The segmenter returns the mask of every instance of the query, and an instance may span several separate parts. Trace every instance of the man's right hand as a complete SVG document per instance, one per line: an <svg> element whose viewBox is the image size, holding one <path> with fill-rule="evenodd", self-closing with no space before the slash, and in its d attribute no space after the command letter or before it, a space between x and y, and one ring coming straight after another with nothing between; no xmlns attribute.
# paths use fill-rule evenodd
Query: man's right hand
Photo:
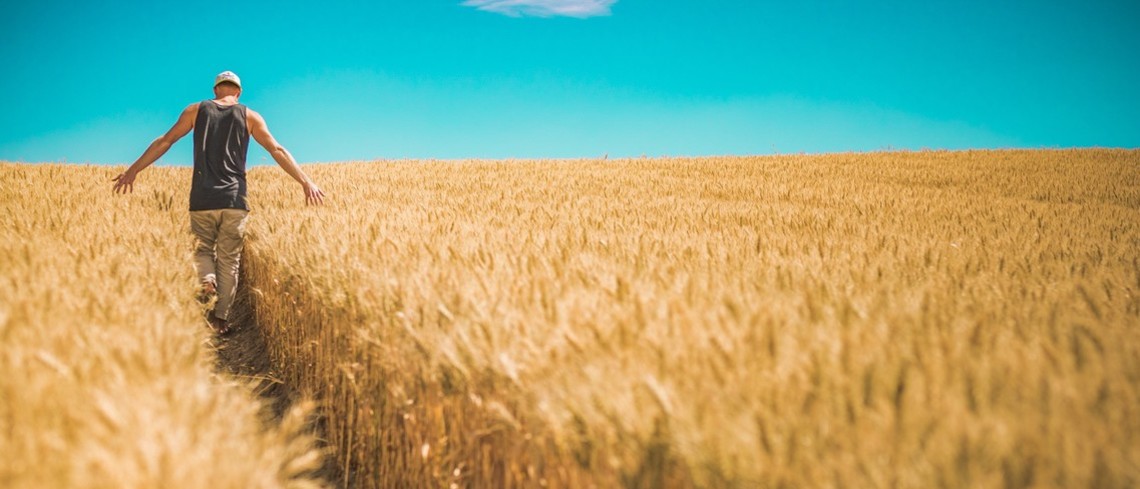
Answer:
<svg viewBox="0 0 1140 489"><path fill-rule="evenodd" d="M113 188L113 192L118 193L124 193L133 192L133 184L135 180L135 173L134 173L128 169L128 170L121 173L112 179L115 183Z"/></svg>
<svg viewBox="0 0 1140 489"><path fill-rule="evenodd" d="M273 158L286 172L302 185L307 205L318 204L323 204L324 194L308 177L300 168L290 153L272 136L262 116L255 111L247 108L247 126L251 135Z"/></svg>
<svg viewBox="0 0 1140 489"><path fill-rule="evenodd" d="M302 183L304 194L305 192L306 205L319 205L323 204L324 194L322 190L314 183L310 181Z"/></svg>

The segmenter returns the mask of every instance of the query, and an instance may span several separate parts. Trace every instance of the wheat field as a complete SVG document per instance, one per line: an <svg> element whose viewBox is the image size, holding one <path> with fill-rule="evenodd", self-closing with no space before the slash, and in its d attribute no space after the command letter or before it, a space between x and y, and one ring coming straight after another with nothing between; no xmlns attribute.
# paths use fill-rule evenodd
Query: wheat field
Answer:
<svg viewBox="0 0 1140 489"><path fill-rule="evenodd" d="M111 195L110 168L66 165L23 165L0 163L0 362L0 488L13 489L88 488L188 488L193 489L312 488L321 486L311 475L320 464L321 453L305 430L303 413L294 412L276 427L267 427L258 403L242 380L213 375L213 354L195 292L184 191L175 182L189 178L188 170L161 168L147 172L148 189L128 197Z"/></svg>
<svg viewBox="0 0 1140 489"><path fill-rule="evenodd" d="M312 165L305 168L330 195L324 207L305 207L298 186L276 167L250 171L252 217L243 265L251 312L287 385L319 404L341 487L1134 487L1140 478L1140 151L1090 150L912 152L746 157L507 161L386 161ZM44 224L85 229L73 242L51 233L34 247L4 239L7 290L46 275L49 285L0 302L5 368L29 379L3 382L2 443L63 452L97 448L118 454L103 438L60 442L61 425L101 424L99 405L63 405L68 392L47 391L58 369L79 377L68 389L105 390L91 374L125 342L166 338L136 365L184 357L202 375L204 330L195 324L184 209L188 169L155 169L141 175L135 195L95 205L94 215L73 205L4 223L5 238L46 233ZM89 199L86 180L62 175L80 171L108 181L113 169L4 166L4 202L44 202L8 189L59 179L58 199ZM0 461L0 481L56 480L12 471L31 461ZM167 390L134 394L155 403L183 388L158 380ZM35 305L79 303L48 319ZM198 387L204 400L217 400L233 390ZM83 356L68 356L75 334L85 338ZM123 293L99 295L110 275ZM57 430L13 429L31 421ZM298 472L259 472L289 481ZM44 390L32 396L9 397L30 387ZM19 265L25 256L51 265Z"/></svg>
<svg viewBox="0 0 1140 489"><path fill-rule="evenodd" d="M310 170L334 197L324 209L303 208L294 185L275 168L250 174L257 214L246 264L260 322L289 381L328 406L330 439L351 484L372 487L1130 487L1140 479L1140 152L1112 150L881 153L778 157L561 161L373 162L313 166Z"/></svg>

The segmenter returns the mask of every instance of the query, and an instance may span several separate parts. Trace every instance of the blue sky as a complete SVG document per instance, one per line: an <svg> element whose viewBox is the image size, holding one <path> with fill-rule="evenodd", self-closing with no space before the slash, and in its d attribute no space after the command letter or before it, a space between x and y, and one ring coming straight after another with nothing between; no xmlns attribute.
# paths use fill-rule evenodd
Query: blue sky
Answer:
<svg viewBox="0 0 1140 489"><path fill-rule="evenodd" d="M128 164L172 124L184 105L211 97L212 76L223 70L237 71L246 86L241 101L262 113L279 140L302 162L406 158L507 158L753 154L937 148L1140 147L1140 57L1140 2L871 1L485 0L421 0L358 2L64 2L5 2L0 13L0 88L7 96L0 114L0 160ZM159 163L188 164L191 158L188 136ZM256 148L249 157L254 164L270 161Z"/></svg>

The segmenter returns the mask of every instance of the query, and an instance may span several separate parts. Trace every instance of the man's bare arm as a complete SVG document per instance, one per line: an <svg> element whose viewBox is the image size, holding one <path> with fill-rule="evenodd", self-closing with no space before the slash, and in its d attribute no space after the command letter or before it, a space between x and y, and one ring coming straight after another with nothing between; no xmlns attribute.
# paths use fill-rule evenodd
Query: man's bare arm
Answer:
<svg viewBox="0 0 1140 489"><path fill-rule="evenodd" d="M324 192L304 173L290 153L279 143L275 139L268 130L266 122L261 115L251 109L247 109L247 125L253 138L270 154L282 169L302 185L306 200L306 204L323 204Z"/></svg>
<svg viewBox="0 0 1140 489"><path fill-rule="evenodd" d="M185 108L174 125L163 135L155 139L138 159L126 170L113 178L114 184L113 191L117 193L133 192L133 184L137 174L150 165L167 152L172 145L184 136L193 128L197 113L198 103L194 103Z"/></svg>

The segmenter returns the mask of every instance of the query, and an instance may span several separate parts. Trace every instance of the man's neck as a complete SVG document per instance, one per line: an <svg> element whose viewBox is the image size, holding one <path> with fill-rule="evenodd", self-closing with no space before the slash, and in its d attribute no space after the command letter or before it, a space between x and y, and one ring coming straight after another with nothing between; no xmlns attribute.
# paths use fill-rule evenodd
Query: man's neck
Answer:
<svg viewBox="0 0 1140 489"><path fill-rule="evenodd" d="M233 95L225 95L227 96L217 97L213 101L221 105L232 105L238 103L237 97Z"/></svg>

